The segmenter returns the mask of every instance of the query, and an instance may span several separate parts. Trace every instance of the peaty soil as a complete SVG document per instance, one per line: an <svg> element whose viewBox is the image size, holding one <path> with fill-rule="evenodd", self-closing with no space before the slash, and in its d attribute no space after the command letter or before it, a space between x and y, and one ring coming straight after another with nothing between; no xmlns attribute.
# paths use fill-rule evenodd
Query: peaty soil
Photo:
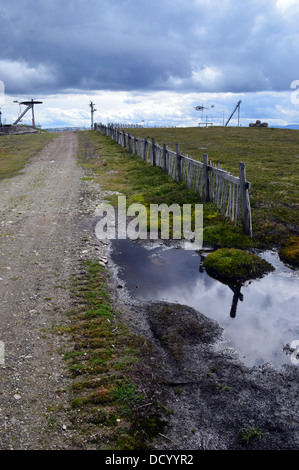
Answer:
<svg viewBox="0 0 299 470"><path fill-rule="evenodd" d="M60 450L95 449L82 426L82 430L75 428L69 418L71 379L63 359L63 352L72 347L71 337L66 331L72 320L66 313L74 306L69 284L71 278L81 271L83 260L94 257L109 256L109 245L100 242L94 235L95 218L94 209L105 197L99 186L84 178L84 170L75 162L78 144L76 132L64 132L44 148L19 176L0 182L1 205L0 240L0 340L5 352L4 359L0 357L0 450ZM234 356L218 351L214 346L222 333L220 325L189 307L159 302L140 302L128 297L124 288L120 289L115 268L110 263L105 269L111 273L110 287L115 307L121 312L123 320L133 332L145 338L152 344L151 362L143 365L148 377L153 378L148 385L161 399L165 408L169 410L166 427L153 443L156 450L182 449L196 450L261 449L299 449L298 366L292 364L277 371L269 365L248 369Z"/></svg>

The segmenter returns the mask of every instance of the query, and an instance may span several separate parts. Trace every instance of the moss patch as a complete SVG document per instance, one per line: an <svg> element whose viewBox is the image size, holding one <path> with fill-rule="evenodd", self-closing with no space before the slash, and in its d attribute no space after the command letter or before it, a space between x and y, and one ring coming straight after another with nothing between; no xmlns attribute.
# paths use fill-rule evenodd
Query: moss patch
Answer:
<svg viewBox="0 0 299 470"><path fill-rule="evenodd" d="M241 283L251 279L258 278L274 270L274 267L269 263L258 256L238 249L230 248L221 248L208 255L204 261L203 265L209 275L226 284Z"/></svg>
<svg viewBox="0 0 299 470"><path fill-rule="evenodd" d="M282 247L279 254L280 254L281 259L293 265L299 266L299 236L295 236L291 237L286 245Z"/></svg>
<svg viewBox="0 0 299 470"><path fill-rule="evenodd" d="M216 225L205 225L203 232L203 240L205 245L209 245L215 248L222 247L237 247L241 249L246 249L250 248L253 244L252 240L247 236L241 232L239 228L228 222L227 221L226 225L219 223Z"/></svg>

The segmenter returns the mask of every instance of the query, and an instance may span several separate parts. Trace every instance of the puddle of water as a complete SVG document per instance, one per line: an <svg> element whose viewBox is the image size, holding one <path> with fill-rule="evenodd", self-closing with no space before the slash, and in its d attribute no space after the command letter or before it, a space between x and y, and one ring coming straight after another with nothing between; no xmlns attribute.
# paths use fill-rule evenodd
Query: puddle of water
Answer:
<svg viewBox="0 0 299 470"><path fill-rule="evenodd" d="M299 280L298 271L293 271L281 263L276 253L268 252L261 255L277 269L261 279L253 281L242 287L240 291L233 291L230 287L211 278L200 268L201 258L196 252L182 249L166 249L160 246L149 249L129 240L113 240L111 258L119 269L119 278L124 282L129 293L141 300L165 301L189 305L205 315L217 321L224 329L225 342L218 347L231 348L237 352L241 361L249 367L269 362L276 367L291 363L290 356L283 351L283 347L299 339Z"/></svg>

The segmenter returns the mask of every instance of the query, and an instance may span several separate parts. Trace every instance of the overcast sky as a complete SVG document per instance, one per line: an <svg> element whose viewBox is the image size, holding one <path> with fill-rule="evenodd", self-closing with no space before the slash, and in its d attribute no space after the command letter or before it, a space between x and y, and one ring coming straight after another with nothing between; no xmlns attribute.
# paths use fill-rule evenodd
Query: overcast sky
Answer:
<svg viewBox="0 0 299 470"><path fill-rule="evenodd" d="M275 124L299 123L299 96L296 92L299 68L299 0L68 0L9 0L0 3L0 79L4 85L5 93L0 102L3 118L10 122L16 118L21 108L12 101L35 98L43 100L43 104L36 109L36 118L44 127L55 125L90 125L90 99L96 104L95 121L116 121L152 124L195 125L205 119L221 124L228 118L238 100L242 100L241 121L244 125L253 120L260 119ZM195 105L203 105L208 108L202 113L194 110Z"/></svg>

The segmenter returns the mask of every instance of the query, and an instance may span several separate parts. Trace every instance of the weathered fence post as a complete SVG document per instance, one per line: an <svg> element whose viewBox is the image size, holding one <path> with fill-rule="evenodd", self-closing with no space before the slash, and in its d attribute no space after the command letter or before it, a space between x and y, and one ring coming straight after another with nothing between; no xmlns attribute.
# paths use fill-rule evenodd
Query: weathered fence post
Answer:
<svg viewBox="0 0 299 470"><path fill-rule="evenodd" d="M205 197L205 202L209 202L210 200L210 186L209 182L208 165L208 154L204 154L203 157L203 162L204 166L203 170L204 182L205 187L204 191Z"/></svg>
<svg viewBox="0 0 299 470"><path fill-rule="evenodd" d="M137 153L137 143L136 134L134 134L133 143L133 154L136 155Z"/></svg>
<svg viewBox="0 0 299 470"><path fill-rule="evenodd" d="M152 166L154 166L155 168L156 164L156 153L155 140L156 139L152 138Z"/></svg>
<svg viewBox="0 0 299 470"><path fill-rule="evenodd" d="M128 133L128 134L128 148L130 153L132 153L131 137L130 133Z"/></svg>
<svg viewBox="0 0 299 470"><path fill-rule="evenodd" d="M249 194L250 184L246 180L245 163L240 161L239 166L240 189L241 197L241 204L242 220L243 232L247 235L252 236L252 231L251 212Z"/></svg>
<svg viewBox="0 0 299 470"><path fill-rule="evenodd" d="M147 145L147 140L148 139L144 138L144 146L143 153L142 157L144 161L146 161L146 157Z"/></svg>
<svg viewBox="0 0 299 470"><path fill-rule="evenodd" d="M182 181L182 170L181 166L182 156L180 154L180 148L179 144L176 144L176 162L177 174L177 178L179 182Z"/></svg>
<svg viewBox="0 0 299 470"><path fill-rule="evenodd" d="M167 144L163 143L163 170L166 171L167 171L167 152L166 145Z"/></svg>

